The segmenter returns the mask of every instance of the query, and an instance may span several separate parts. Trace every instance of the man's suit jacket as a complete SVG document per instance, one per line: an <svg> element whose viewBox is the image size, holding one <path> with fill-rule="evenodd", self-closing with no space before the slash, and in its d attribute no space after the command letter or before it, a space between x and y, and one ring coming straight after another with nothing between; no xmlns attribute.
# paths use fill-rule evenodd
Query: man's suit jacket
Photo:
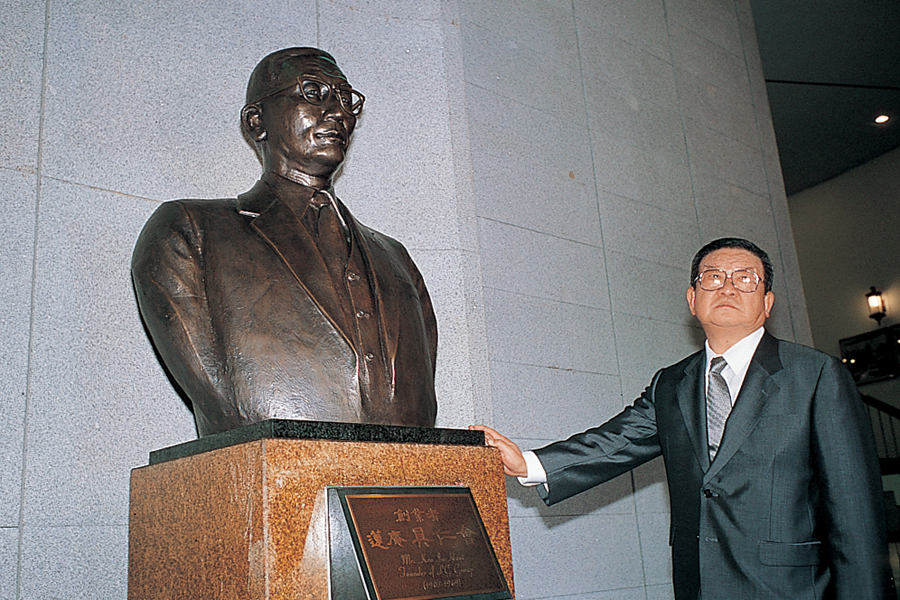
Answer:
<svg viewBox="0 0 900 600"><path fill-rule="evenodd" d="M549 492L538 486L547 504L552 504L612 478L661 454L665 460L670 499L673 582L677 600L696 600L701 589L703 600L774 599L793 600L831 598L860 600L888 598L890 587L882 488L871 427L853 381L846 369L833 357L765 334L756 350L725 428L719 451L710 465L707 447L705 404L705 355L704 350L658 372L640 398L606 424L535 451L547 473Z"/></svg>
<svg viewBox="0 0 900 600"><path fill-rule="evenodd" d="M359 367L365 358L354 345L353 313L348 311L348 288L336 285L314 240L301 220L312 191L268 172L252 190L236 199L171 201L161 205L145 225L134 250L132 271L140 312L165 366L190 399L200 436L224 431L246 423L273 418L425 426L434 426L436 411L434 380L438 325L421 275L401 243L358 223L341 204L340 209L354 240L352 250L367 268L360 282L368 279L379 309L373 318L379 318L389 375L385 389L360 391Z"/></svg>

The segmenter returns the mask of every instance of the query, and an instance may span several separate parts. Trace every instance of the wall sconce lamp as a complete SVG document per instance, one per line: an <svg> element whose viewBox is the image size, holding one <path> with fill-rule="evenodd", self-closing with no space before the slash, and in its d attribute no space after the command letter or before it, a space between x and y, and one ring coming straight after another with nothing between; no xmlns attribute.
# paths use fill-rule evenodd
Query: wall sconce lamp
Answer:
<svg viewBox="0 0 900 600"><path fill-rule="evenodd" d="M875 286L871 286L870 291L866 296L869 309L869 317L875 319L879 326L881 321L886 315L884 300L881 292L876 290Z"/></svg>

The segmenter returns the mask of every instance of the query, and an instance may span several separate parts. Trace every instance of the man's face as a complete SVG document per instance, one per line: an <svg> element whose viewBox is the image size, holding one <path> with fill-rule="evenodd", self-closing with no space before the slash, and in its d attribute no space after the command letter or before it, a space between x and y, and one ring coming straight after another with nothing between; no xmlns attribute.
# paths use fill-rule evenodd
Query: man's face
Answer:
<svg viewBox="0 0 900 600"><path fill-rule="evenodd" d="M712 291L703 290L697 282L687 290L687 299L692 315L696 316L709 337L712 328L721 331L728 330L742 337L754 331L764 324L769 315L775 296L770 292L765 292L765 284L762 280L764 273L762 261L755 255L747 250L736 248L723 248L708 254L700 263L699 273L709 269L721 269L731 276L734 270L745 269L755 272L761 280L756 291L749 293L741 292L734 287L730 276L722 288Z"/></svg>
<svg viewBox="0 0 900 600"><path fill-rule="evenodd" d="M304 97L298 85L263 101L262 124L266 134L264 153L271 164L289 170L317 177L330 177L344 160L357 118L340 104L337 94L332 92L328 101L318 105L311 104ZM341 86L349 86L345 80L332 74L334 67L314 56L298 60L296 64L296 74L300 79L311 78L327 84L334 89Z"/></svg>

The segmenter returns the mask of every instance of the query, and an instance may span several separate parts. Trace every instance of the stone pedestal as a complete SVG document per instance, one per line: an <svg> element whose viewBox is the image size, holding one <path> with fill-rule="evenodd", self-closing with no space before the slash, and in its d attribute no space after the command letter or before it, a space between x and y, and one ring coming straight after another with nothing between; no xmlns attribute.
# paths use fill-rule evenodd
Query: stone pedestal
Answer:
<svg viewBox="0 0 900 600"><path fill-rule="evenodd" d="M325 486L438 486L461 485L469 487L511 591L513 578L505 484L498 451L484 446L481 432L305 422L269 421L152 453L150 465L132 471L129 546L129 600L199 599L206 600L327 600L329 583Z"/></svg>

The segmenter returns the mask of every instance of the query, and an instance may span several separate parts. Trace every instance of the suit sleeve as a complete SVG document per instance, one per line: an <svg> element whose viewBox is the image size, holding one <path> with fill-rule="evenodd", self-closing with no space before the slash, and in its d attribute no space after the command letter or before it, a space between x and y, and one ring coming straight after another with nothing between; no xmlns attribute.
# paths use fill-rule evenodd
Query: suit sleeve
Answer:
<svg viewBox="0 0 900 600"><path fill-rule="evenodd" d="M655 392L662 372L656 374L651 384L633 404L604 424L534 451L547 474L547 488L540 484L536 489L546 504L551 505L609 480L659 456L661 452L656 419Z"/></svg>
<svg viewBox="0 0 900 600"><path fill-rule="evenodd" d="M887 560L887 546L882 485L870 422L849 371L835 359L830 356L823 368L816 386L812 416L813 428L811 444L821 496L823 537L827 540L828 554L832 569L832 584L837 600L887 599L892 587L890 570Z"/></svg>
<svg viewBox="0 0 900 600"><path fill-rule="evenodd" d="M179 201L163 203L146 223L137 241L132 259L132 277L140 312L156 348L168 370L191 400L201 436L210 417L219 422L228 422L228 416L219 414L227 403L221 399L228 391L222 371L223 362L217 351L218 346L211 320L204 283L202 245L200 235L189 213Z"/></svg>

